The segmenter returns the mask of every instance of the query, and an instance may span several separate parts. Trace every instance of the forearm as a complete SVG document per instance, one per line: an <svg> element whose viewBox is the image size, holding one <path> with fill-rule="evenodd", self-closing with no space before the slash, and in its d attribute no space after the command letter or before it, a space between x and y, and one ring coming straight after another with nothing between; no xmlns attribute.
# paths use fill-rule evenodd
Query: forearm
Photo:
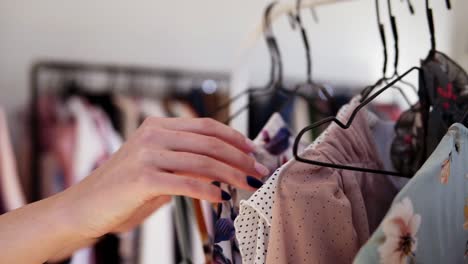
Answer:
<svg viewBox="0 0 468 264"><path fill-rule="evenodd" d="M67 212L64 204L60 203L60 194L44 200L28 205L24 207L0 216L0 263L10 263L27 264L44 263L52 257L67 249L70 245L79 244L83 239L79 237L79 233L72 229L72 225L67 218Z"/></svg>
<svg viewBox="0 0 468 264"><path fill-rule="evenodd" d="M69 243L68 243L66 247L63 248L58 252L50 258L49 257L48 263L60 263L69 258L78 250L84 248L94 245L98 240L99 239L87 239L89 240L84 240L73 244Z"/></svg>

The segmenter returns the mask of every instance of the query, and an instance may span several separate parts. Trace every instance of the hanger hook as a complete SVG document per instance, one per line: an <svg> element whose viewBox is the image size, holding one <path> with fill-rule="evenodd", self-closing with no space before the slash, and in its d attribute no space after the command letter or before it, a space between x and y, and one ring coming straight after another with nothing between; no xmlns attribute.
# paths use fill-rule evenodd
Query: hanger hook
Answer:
<svg viewBox="0 0 468 264"><path fill-rule="evenodd" d="M297 0L296 3L296 21L301 33L301 36L304 44L306 55L307 78L307 83L312 83L312 69L311 54L309 40L304 26L302 22L301 13L301 8L302 0Z"/></svg>
<svg viewBox="0 0 468 264"><path fill-rule="evenodd" d="M382 78L385 78L386 74L388 59L387 45L385 32L384 27L384 26L381 20L380 11L379 0L375 0L376 15L377 23L380 35L382 45L383 49L383 54L384 60L382 70Z"/></svg>
<svg viewBox="0 0 468 264"><path fill-rule="evenodd" d="M412 4L411 0L406 0L409 10L411 15L414 15L415 13L414 8ZM404 0L401 0L402 3Z"/></svg>
<svg viewBox="0 0 468 264"><path fill-rule="evenodd" d="M435 25L433 15L433 11L429 4L429 0L425 0L426 14L427 17L429 30L431 38L431 47L430 56L432 56L436 51L436 44L435 29ZM447 9L451 10L451 1L449 0L445 0Z"/></svg>
<svg viewBox="0 0 468 264"><path fill-rule="evenodd" d="M277 42L276 38L275 38L271 24L270 14L274 7L278 2L274 1L269 4L266 8L264 14L264 33L265 39L271 60L270 80L271 84L276 82L281 83L282 81L282 61L281 56Z"/></svg>
<svg viewBox="0 0 468 264"><path fill-rule="evenodd" d="M451 9L451 1L450 0L446 0L446 5L447 9L451 10L449 9Z"/></svg>
<svg viewBox="0 0 468 264"><path fill-rule="evenodd" d="M434 25L433 12L429 5L429 0L425 0L426 14L428 22L429 31L430 35L431 47L430 54L433 55L436 50L435 28Z"/></svg>
<svg viewBox="0 0 468 264"><path fill-rule="evenodd" d="M399 55L399 44L398 31L395 17L392 10L391 0L387 0L388 10L388 14L390 19L392 32L394 41L394 48L395 52L394 57L394 71L393 76L396 76L398 73Z"/></svg>

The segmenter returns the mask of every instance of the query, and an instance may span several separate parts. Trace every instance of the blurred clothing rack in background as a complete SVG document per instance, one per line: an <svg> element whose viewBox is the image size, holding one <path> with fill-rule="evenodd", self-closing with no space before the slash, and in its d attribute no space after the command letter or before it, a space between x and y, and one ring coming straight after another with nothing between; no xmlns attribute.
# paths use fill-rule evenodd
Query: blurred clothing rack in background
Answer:
<svg viewBox="0 0 468 264"><path fill-rule="evenodd" d="M146 91L142 91L140 86L137 91L131 84L124 86L124 92L131 93L148 93L173 92L177 88L174 83L181 82L189 87L195 84L199 85L206 93L214 93L218 89L227 91L229 75L225 73L213 72L192 71L175 69L168 69L139 66L127 66L115 64L109 64L87 63L72 61L42 60L33 65L30 72L30 88L31 104L30 108L31 144L31 188L32 186L31 195L33 202L40 199L41 182L39 178L34 176L40 171L39 164L39 160L35 158L39 154L40 148L40 136L38 106L38 100L41 90L41 81L43 81L43 74L57 74L63 80L73 80L82 78L87 75L96 74L103 75L108 77L111 85L103 88L105 90L114 89L118 78L124 77L130 82L151 78L160 79L164 80L170 83L170 89L164 88L169 91L155 91L155 86L146 86ZM153 91L147 89L152 87Z"/></svg>

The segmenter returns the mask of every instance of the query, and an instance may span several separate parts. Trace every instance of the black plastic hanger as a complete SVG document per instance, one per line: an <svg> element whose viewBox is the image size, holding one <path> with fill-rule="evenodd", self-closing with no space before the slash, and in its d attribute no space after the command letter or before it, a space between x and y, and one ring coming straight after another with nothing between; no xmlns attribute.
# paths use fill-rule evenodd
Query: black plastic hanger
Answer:
<svg viewBox="0 0 468 264"><path fill-rule="evenodd" d="M395 172L356 167L347 165L329 163L307 159L300 157L298 151L299 144L303 135L308 132L322 125L333 122L345 130L350 127L355 117L360 110L387 89L392 87L410 73L417 70L421 75L423 70L419 67L413 67L404 73L379 90L373 95L369 96L370 92L365 90L363 91L367 96L362 98L360 103L352 112L348 120L345 125L335 117L329 117L315 123L301 130L295 139L293 147L293 155L297 161L309 164L340 169L388 175L410 178L411 176L403 174L399 172ZM426 11L431 39L431 50L430 54L436 54L435 45L435 34L432 10L429 6L428 0L426 0ZM468 121L468 111L461 122ZM427 129L427 124L424 124L425 130ZM425 81L423 77L421 81Z"/></svg>
<svg viewBox="0 0 468 264"><path fill-rule="evenodd" d="M319 121L301 130L295 139L293 147L293 155L297 161L309 164L339 169L371 173L396 176L410 178L411 176L401 174L400 172L380 170L371 169L339 164L330 163L318 161L307 159L300 157L298 153L299 145L304 134L322 125L332 122L336 123L339 126L344 129L348 129L351 125L355 117L360 110L372 101L387 89L392 87L403 78L415 70L420 71L422 70L418 67L413 67L404 73L399 77L364 100L353 110L348 120L345 125L339 120L335 117L329 117Z"/></svg>
<svg viewBox="0 0 468 264"><path fill-rule="evenodd" d="M430 36L431 49L429 54L429 58L433 57L435 55L436 51L436 42L435 29L434 22L433 11L429 4L429 0L425 0L425 6L427 19ZM450 0L446 0L446 6L449 11L451 8L451 2Z"/></svg>
<svg viewBox="0 0 468 264"><path fill-rule="evenodd" d="M433 12L429 5L429 0L425 0L426 15L427 17L428 24L430 36L431 49L430 50L430 56L431 58L434 54L436 50L435 28L434 25Z"/></svg>
<svg viewBox="0 0 468 264"><path fill-rule="evenodd" d="M411 0L406 0L406 1L408 5L409 10L411 15L414 15L415 11L414 13L414 8L412 4Z"/></svg>
<svg viewBox="0 0 468 264"><path fill-rule="evenodd" d="M216 116L220 112L228 107L243 96L255 94L255 95L264 96L268 95L274 92L279 88L278 84L282 83L282 63L280 51L278 46L277 41L274 35L271 27L270 14L275 5L279 3L275 0L267 6L264 11L264 30L263 32L267 46L270 57L271 64L270 65L270 77L268 83L262 88L250 88L236 95L231 98L226 102L220 105L214 112L211 116ZM249 108L252 102L249 102L248 104L242 107L229 117L224 123L228 123L234 119L238 116L245 110Z"/></svg>
<svg viewBox="0 0 468 264"><path fill-rule="evenodd" d="M294 97L299 97L303 98L307 101L310 101L316 97L299 91L299 86L292 90L286 89L283 80L283 66L281 57L281 53L279 49L278 43L273 33L270 18L270 13L272 9L277 2L272 2L266 9L264 14L265 28L264 34L270 54L272 58L272 65L276 65L276 74L277 78L272 78L274 79L273 83L269 85L267 89L255 89L250 93L254 93L258 96L265 96L277 92L288 96L287 100L277 108L276 112L280 111L288 105ZM297 23L300 27L306 53L308 81L308 85L317 85L312 82L311 74L311 70L310 47L305 30L299 17L299 21L290 25L294 28ZM245 110L250 108L252 102L249 103L237 111L224 122L228 123L237 117ZM330 98L327 92L323 87L322 93ZM297 5L297 9L300 9L301 0L298 0Z"/></svg>
<svg viewBox="0 0 468 264"><path fill-rule="evenodd" d="M369 96L374 88L378 86L384 82L387 77L386 76L386 75L388 60L387 42L386 40L385 29L381 19L380 14L379 0L375 0L375 7L377 23L383 49L383 55L384 61L383 59L382 73L382 77L375 82L375 83L364 88L361 93L362 99L363 100Z"/></svg>
<svg viewBox="0 0 468 264"><path fill-rule="evenodd" d="M269 4L266 8L264 14L264 35L267 46L271 59L271 63L270 80L267 85L263 88L252 88L234 97L221 107L222 110L227 107L243 95L267 96L273 94L277 92L287 93L288 91L283 88L283 65L281 57L281 53L279 49L278 43L272 29L271 25L270 14L275 5L279 3L276 1ZM253 102L250 101L234 113L228 119L223 122L227 124L240 115L241 113L250 108Z"/></svg>
<svg viewBox="0 0 468 264"><path fill-rule="evenodd" d="M449 9L451 9L451 1L450 0L446 0L446 5L447 9L451 10Z"/></svg>
<svg viewBox="0 0 468 264"><path fill-rule="evenodd" d="M396 77L399 77L398 67L399 63L399 43L398 30L397 25L396 18L393 13L392 9L391 0L387 0L387 6L388 14L390 21L394 43L394 71L391 77L385 80L385 83L388 84L390 80ZM408 105L412 105L410 101L402 90L400 86L395 86L394 88L398 89ZM412 84L403 80L399 82L408 86L413 90L416 95L417 93L417 87ZM408 4L410 7L410 13L414 15L414 8L412 8L411 0L407 0Z"/></svg>
<svg viewBox="0 0 468 264"><path fill-rule="evenodd" d="M384 25L383 25L380 14L379 0L375 0L375 7L377 23L381 39L383 50L383 56L384 58L382 70L382 77L373 84L366 87L361 91L362 100L365 100L372 92L375 88L383 84L388 84L389 81L395 77L395 73L393 76L389 77L386 76L388 57L387 44ZM398 32L397 32L395 20L391 12L389 11L392 26L392 30L395 42L395 56L394 65L396 70L398 64L399 53L398 42ZM394 89L397 89L408 104L411 105L411 102L401 88L395 85ZM388 0L389 10L391 9L390 1Z"/></svg>
<svg viewBox="0 0 468 264"><path fill-rule="evenodd" d="M312 63L310 43L308 37L306 30L302 22L301 11L301 6L302 0L296 0L296 15L290 14L293 18L292 28L294 29L298 27L300 31L302 41L304 45L305 54L306 62L306 79L305 83L299 84L290 92L290 98L279 107L280 111L284 109L291 101L294 97L294 96L299 94L299 90L306 88L312 88L314 93L305 97L308 102L316 98L316 94L321 92L329 102L331 104L333 104L333 98L323 86L312 81Z"/></svg>

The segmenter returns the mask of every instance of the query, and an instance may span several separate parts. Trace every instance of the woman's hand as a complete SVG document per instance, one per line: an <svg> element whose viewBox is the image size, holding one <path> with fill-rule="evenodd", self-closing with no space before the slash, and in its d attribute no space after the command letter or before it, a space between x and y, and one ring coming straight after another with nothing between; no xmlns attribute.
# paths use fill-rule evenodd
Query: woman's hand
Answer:
<svg viewBox="0 0 468 264"><path fill-rule="evenodd" d="M169 201L170 195L181 195L216 202L231 199L228 193L211 183L215 181L227 183L239 188L254 190L262 185L258 179L268 174L268 169L258 163L248 154L254 150L252 142L236 131L227 126L210 119L158 118L149 118L143 124L115 155L83 181L67 190L62 195L63 208L69 208L65 216L83 239L97 238L107 233L124 231L132 228L139 224L159 207Z"/></svg>
<svg viewBox="0 0 468 264"><path fill-rule="evenodd" d="M105 163L80 183L56 195L0 216L0 246L3 250L0 255L0 263L41 263L53 259L58 260L71 254L74 250L88 245L104 234L128 230L139 224L159 207L168 201L171 195L181 195L216 202L230 199L229 195L211 182L223 182L245 189L259 188L262 183L257 179L269 173L265 167L257 163L248 154L253 151L254 145L239 133L228 127L210 119L181 119L149 118L121 148Z"/></svg>

